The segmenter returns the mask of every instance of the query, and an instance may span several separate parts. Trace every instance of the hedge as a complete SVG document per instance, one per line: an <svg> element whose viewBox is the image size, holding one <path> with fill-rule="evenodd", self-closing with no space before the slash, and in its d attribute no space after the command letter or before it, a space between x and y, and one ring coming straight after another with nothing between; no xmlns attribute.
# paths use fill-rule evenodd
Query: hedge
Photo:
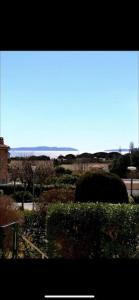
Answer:
<svg viewBox="0 0 139 300"><path fill-rule="evenodd" d="M52 184L44 185L42 188L42 192L45 191L55 188L75 188L75 185L74 184L60 183L54 183L56 184ZM14 192L14 185L12 184L4 184L0 185L0 190L3 190L3 193L6 195L12 195ZM35 197L36 196L38 197L40 194L40 185L36 184L34 186ZM20 184L16 185L16 192L20 192L25 190L24 186L22 185L24 184ZM31 187L28 189L27 187L26 191L28 191L32 193L32 187Z"/></svg>
<svg viewBox="0 0 139 300"><path fill-rule="evenodd" d="M2 189L4 194L9 195L13 194L14 192L14 185L12 184L1 184L0 187L0 189ZM23 185L22 184L18 184L17 186L16 184L16 191L23 191L24 189Z"/></svg>
<svg viewBox="0 0 139 300"><path fill-rule="evenodd" d="M13 198L14 198L16 202L22 202L23 201L25 203L34 201L33 200L33 196L30 192L26 191L19 191L21 192L16 192L13 194Z"/></svg>
<svg viewBox="0 0 139 300"><path fill-rule="evenodd" d="M47 238L48 242L47 247L47 253L49 258L70 258L74 259L81 258L116 258L130 257L135 253L137 242L137 231L138 233L137 225L139 222L139 205L123 204L90 203L66 204L59 203L49 205L46 219L47 229Z"/></svg>

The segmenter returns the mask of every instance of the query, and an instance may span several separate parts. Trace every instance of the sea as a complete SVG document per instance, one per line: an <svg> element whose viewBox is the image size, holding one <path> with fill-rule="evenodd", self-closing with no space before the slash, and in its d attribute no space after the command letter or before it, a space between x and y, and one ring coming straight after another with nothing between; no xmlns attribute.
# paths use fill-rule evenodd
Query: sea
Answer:
<svg viewBox="0 0 139 300"><path fill-rule="evenodd" d="M43 155L48 156L52 159L53 158L58 158L60 155L65 156L68 154L72 154L76 156L77 155L81 154L82 152L81 153L78 151L22 151L10 150L9 153L10 153L10 157L24 157L35 156L39 156ZM125 150L127 149L123 150L125 151L121 151L121 154L125 154L130 152ZM108 153L111 151L106 151L106 150L104 151ZM98 152L100 151L95 151ZM116 151L115 149L114 151Z"/></svg>
<svg viewBox="0 0 139 300"><path fill-rule="evenodd" d="M78 155L80 153L77 151L20 151L10 150L9 153L10 153L10 157L24 157L35 156L39 156L43 155L48 156L52 159L53 158L57 158L61 155L66 156L68 154Z"/></svg>

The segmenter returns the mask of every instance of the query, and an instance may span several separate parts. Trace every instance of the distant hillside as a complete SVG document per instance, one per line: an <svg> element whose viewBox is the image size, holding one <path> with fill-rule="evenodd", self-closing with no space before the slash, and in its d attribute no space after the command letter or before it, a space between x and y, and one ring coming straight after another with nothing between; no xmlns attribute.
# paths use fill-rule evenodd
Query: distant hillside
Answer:
<svg viewBox="0 0 139 300"><path fill-rule="evenodd" d="M11 151L78 151L78 149L67 147L54 147L42 146L38 146L36 147L24 147L10 148Z"/></svg>

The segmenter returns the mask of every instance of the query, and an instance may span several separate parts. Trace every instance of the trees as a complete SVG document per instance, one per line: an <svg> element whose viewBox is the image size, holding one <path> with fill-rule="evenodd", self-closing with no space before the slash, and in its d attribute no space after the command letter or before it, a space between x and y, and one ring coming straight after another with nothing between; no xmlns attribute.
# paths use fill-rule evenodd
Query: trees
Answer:
<svg viewBox="0 0 139 300"><path fill-rule="evenodd" d="M113 160L113 161L109 168L110 172L111 173L112 173L116 174L122 178L126 178L127 176L127 168L130 164L131 158L130 159L130 154L125 154L118 158Z"/></svg>
<svg viewBox="0 0 139 300"><path fill-rule="evenodd" d="M123 181L117 176L116 175L103 172L87 172L87 173L81 176L77 182L76 187L75 198L75 202L100 202L119 203L128 203L128 196L127 192L126 187Z"/></svg>
<svg viewBox="0 0 139 300"><path fill-rule="evenodd" d="M19 177L19 172L20 168L19 170L19 164L16 162L14 162L10 164L9 169L9 174L10 180L14 182L14 194L15 192L16 186L16 182Z"/></svg>
<svg viewBox="0 0 139 300"><path fill-rule="evenodd" d="M65 159L71 160L72 161L76 159L76 156L73 154L67 154L66 156L65 154Z"/></svg>
<svg viewBox="0 0 139 300"><path fill-rule="evenodd" d="M138 149L134 149L132 153L132 161L134 166L139 170L139 150Z"/></svg>
<svg viewBox="0 0 139 300"><path fill-rule="evenodd" d="M36 169L36 183L40 184L40 193L41 193L43 185L47 182L45 181L54 174L54 170L51 164L49 164L51 163L46 161L44 162L39 164Z"/></svg>
<svg viewBox="0 0 139 300"><path fill-rule="evenodd" d="M121 157L123 155L119 152L111 152L109 153L108 154L108 159L116 159ZM119 149L119 151L120 151L120 150Z"/></svg>
<svg viewBox="0 0 139 300"><path fill-rule="evenodd" d="M134 149L134 143L131 141L129 145L130 154L131 153L132 153Z"/></svg>
<svg viewBox="0 0 139 300"><path fill-rule="evenodd" d="M131 164L137 168L136 176L138 174L139 166L139 150L134 148L135 149L132 149L131 153L128 153L124 155L121 155L121 157L114 159L109 168L111 173L117 174L118 175L122 178L126 178L127 176L127 167L131 165Z"/></svg>
<svg viewBox="0 0 139 300"><path fill-rule="evenodd" d="M65 174L65 168L64 168L60 166L59 167L55 167L55 174L56 176L60 176L64 174Z"/></svg>

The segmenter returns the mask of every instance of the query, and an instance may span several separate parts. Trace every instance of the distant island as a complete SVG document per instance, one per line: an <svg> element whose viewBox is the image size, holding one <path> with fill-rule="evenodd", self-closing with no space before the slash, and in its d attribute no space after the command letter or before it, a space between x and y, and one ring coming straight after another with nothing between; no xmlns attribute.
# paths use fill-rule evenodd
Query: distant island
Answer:
<svg viewBox="0 0 139 300"><path fill-rule="evenodd" d="M120 148L122 149L117 149L105 150L103 151L112 152L118 152L122 151L123 152L127 152L131 150L127 148ZM135 147L135 149L136 149L136 148Z"/></svg>
<svg viewBox="0 0 139 300"><path fill-rule="evenodd" d="M36 147L24 147L10 148L11 151L78 151L78 149L67 147L54 147L42 146L38 146Z"/></svg>

